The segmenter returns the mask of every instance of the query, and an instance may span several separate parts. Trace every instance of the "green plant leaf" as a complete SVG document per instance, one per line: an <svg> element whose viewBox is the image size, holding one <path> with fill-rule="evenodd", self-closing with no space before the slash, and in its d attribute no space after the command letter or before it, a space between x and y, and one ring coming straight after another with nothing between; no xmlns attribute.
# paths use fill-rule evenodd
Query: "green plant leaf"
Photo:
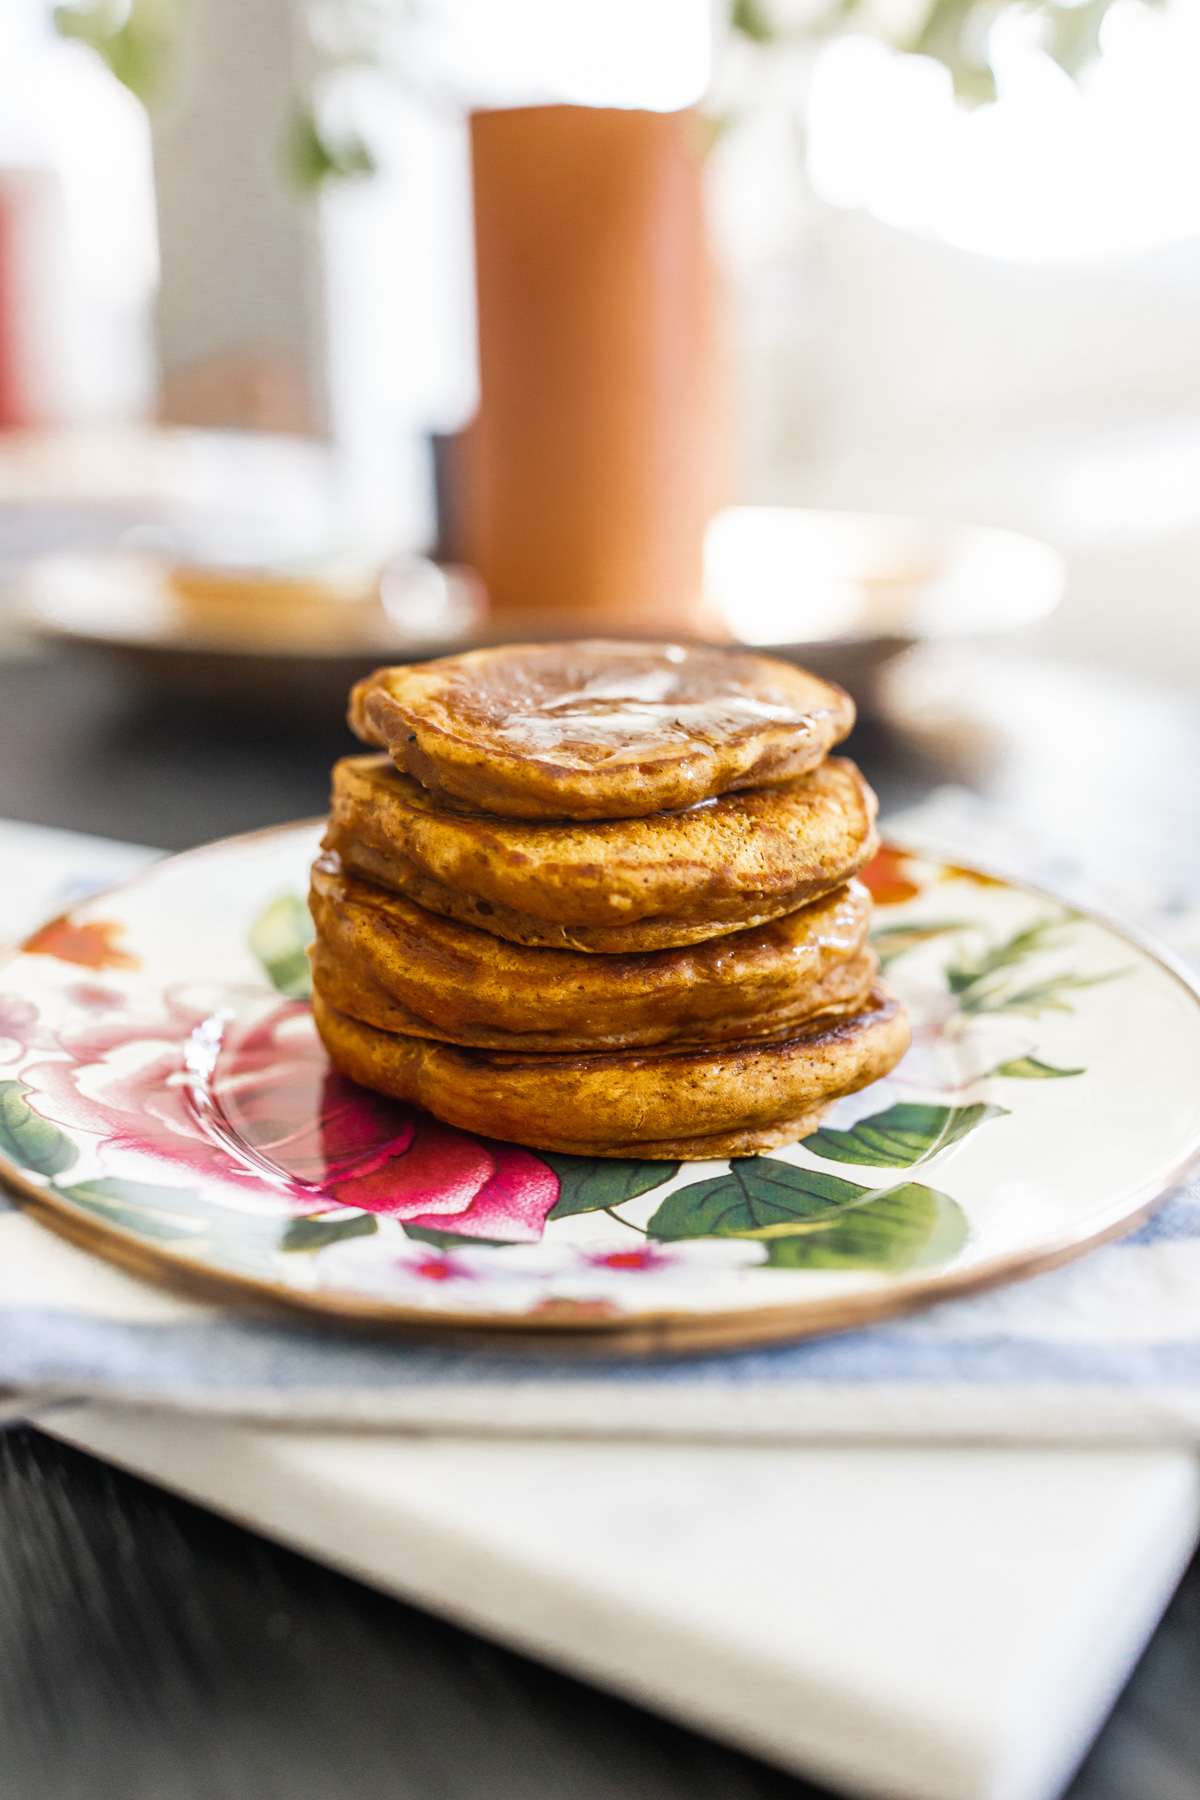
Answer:
<svg viewBox="0 0 1200 1800"><path fill-rule="evenodd" d="M334 1243L361 1236L374 1234L378 1228L376 1217L369 1213L360 1213L350 1217L330 1218L320 1215L307 1215L292 1219L288 1224L278 1247L285 1252L301 1252L316 1251Z"/></svg>
<svg viewBox="0 0 1200 1800"><path fill-rule="evenodd" d="M1081 5L1050 4L1040 7L1044 48L1068 75L1076 77L1084 67L1099 55L1101 29L1113 0L1085 0Z"/></svg>
<svg viewBox="0 0 1200 1800"><path fill-rule="evenodd" d="M329 182L372 176L376 171L376 162L366 142L355 133L343 134L335 139L324 131L310 103L304 102L294 108L289 122L284 145L284 160L286 172L294 183L307 193L314 193Z"/></svg>
<svg viewBox="0 0 1200 1800"><path fill-rule="evenodd" d="M780 1226L802 1226L855 1202L870 1190L844 1180L767 1157L754 1157L732 1160L728 1174L681 1188L665 1198L646 1228L649 1238L666 1241L712 1236L750 1235L762 1229Z"/></svg>
<svg viewBox="0 0 1200 1800"><path fill-rule="evenodd" d="M780 34L760 0L732 0L729 17L731 29L760 44L773 42Z"/></svg>
<svg viewBox="0 0 1200 1800"><path fill-rule="evenodd" d="M159 98L172 65L183 21L186 0L73 0L54 9L54 25L61 36L81 40L99 53L119 81L149 107Z"/></svg>
<svg viewBox="0 0 1200 1800"><path fill-rule="evenodd" d="M968 1236L967 1218L952 1197L920 1184L907 1183L838 1213L834 1219L799 1233L769 1237L767 1267L785 1269L872 1269L893 1273L946 1263L961 1250Z"/></svg>
<svg viewBox="0 0 1200 1800"><path fill-rule="evenodd" d="M213 1209L204 1202L195 1190L163 1187L121 1178L103 1178L56 1189L66 1198L119 1226L139 1234L165 1240L197 1237L205 1231Z"/></svg>
<svg viewBox="0 0 1200 1800"><path fill-rule="evenodd" d="M977 9L976 0L933 0L933 4L921 15L922 22L916 34L906 33L902 48L939 60L951 73L956 97L974 105L993 100L996 96L995 80L986 58L986 36L980 41L972 28Z"/></svg>
<svg viewBox="0 0 1200 1800"><path fill-rule="evenodd" d="M315 933L306 903L294 894L286 894L273 901L254 921L249 934L249 945L277 991L289 998L308 998L311 993L311 973L307 951Z"/></svg>
<svg viewBox="0 0 1200 1800"><path fill-rule="evenodd" d="M514 1240L503 1240L451 1233L404 1223L402 1227L406 1236L440 1249L452 1249L462 1247L510 1247Z"/></svg>
<svg viewBox="0 0 1200 1800"><path fill-rule="evenodd" d="M630 1159L601 1159L538 1151L537 1155L559 1176L560 1196L548 1216L550 1220L611 1208L666 1184L678 1171L680 1163Z"/></svg>
<svg viewBox="0 0 1200 1800"><path fill-rule="evenodd" d="M28 1085L16 1080L0 1082L0 1152L20 1167L49 1177L56 1176L73 1166L78 1157L78 1150L56 1125L44 1119L29 1106L24 1096L31 1091Z"/></svg>
<svg viewBox="0 0 1200 1800"><path fill-rule="evenodd" d="M960 1108L914 1103L897 1103L883 1112L861 1119L848 1132L823 1127L802 1140L805 1148L827 1160L883 1167L907 1167L959 1140L987 1120L1007 1115L1008 1109L996 1105L979 1103Z"/></svg>
<svg viewBox="0 0 1200 1800"><path fill-rule="evenodd" d="M988 1073L989 1077L997 1077L1027 1079L1057 1079L1078 1076L1087 1072L1085 1068L1063 1068L1048 1064L1035 1057L1025 1056L995 1065Z"/></svg>

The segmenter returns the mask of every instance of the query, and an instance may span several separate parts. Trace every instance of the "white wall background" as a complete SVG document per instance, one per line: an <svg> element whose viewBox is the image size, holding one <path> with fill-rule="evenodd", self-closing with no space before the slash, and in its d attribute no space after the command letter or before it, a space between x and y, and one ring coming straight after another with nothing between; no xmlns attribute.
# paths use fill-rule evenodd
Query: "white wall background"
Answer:
<svg viewBox="0 0 1200 1800"><path fill-rule="evenodd" d="M1068 553L1072 580L1066 605L1037 635L1044 648L1135 667L1200 689L1200 140L1200 3L1173 0L1160 16L1124 0L1104 59L1079 90L1029 45L1010 56L998 108L973 114L954 107L942 70L869 44L841 41L818 60L810 104L809 187L785 174L783 115L795 116L796 69L759 86L766 103L717 155L718 215L734 274L743 399L743 483L755 500L916 511L1013 525L1048 537Z"/></svg>
<svg viewBox="0 0 1200 1800"><path fill-rule="evenodd" d="M749 103L712 158L714 215L729 268L743 392L743 492L746 498L919 511L1007 523L1051 537L1071 558L1072 592L1042 641L1053 650L1141 667L1200 688L1200 76L1200 0L1170 0L1160 14L1123 0L1106 27L1106 57L1078 91L1018 32L1002 46L1000 107L970 116L953 106L941 70L855 40L822 53L809 95L812 54L783 57L732 86ZM330 189L321 204L331 423L341 458L346 530L418 543L432 527L426 433L454 428L470 412L473 390L469 215L462 105L555 99L671 107L692 101L708 81L707 0L429 0L420 29L396 41L405 80L355 73L334 99L365 128L381 167L375 182ZM63 414L84 419L135 415L150 403L149 304L156 268L145 117L86 50L52 38L46 0L0 2L0 164L53 167L62 186L71 295L62 327ZM810 112L810 185L798 121Z"/></svg>

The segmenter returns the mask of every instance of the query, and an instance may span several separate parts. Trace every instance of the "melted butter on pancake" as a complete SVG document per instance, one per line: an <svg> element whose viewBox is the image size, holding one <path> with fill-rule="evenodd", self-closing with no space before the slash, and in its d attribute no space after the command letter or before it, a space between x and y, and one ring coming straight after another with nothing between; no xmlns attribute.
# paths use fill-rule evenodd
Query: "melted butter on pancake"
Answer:
<svg viewBox="0 0 1200 1800"><path fill-rule="evenodd" d="M611 760L636 760L674 744L703 754L769 724L786 726L802 736L813 731L814 714L776 687L734 679L728 660L674 646L629 654L616 661L587 647L564 646L516 672L500 665L459 702L499 742L521 753L553 757L563 764L595 767Z"/></svg>
<svg viewBox="0 0 1200 1800"><path fill-rule="evenodd" d="M581 705L556 702L553 714L512 713L496 731L496 737L518 749L594 765L618 754L629 758L644 755L667 743L687 744L702 753L766 722L791 724L799 732L811 731L811 720L791 708L746 697L731 696L720 702L645 702L632 700L621 706L592 711Z"/></svg>
<svg viewBox="0 0 1200 1800"><path fill-rule="evenodd" d="M854 705L843 691L801 669L753 653L698 646L593 640L482 649L424 664L384 668L357 684L351 698L350 723L364 741L385 747L398 767L447 800L492 815L534 819L621 819L669 811L733 790L781 783L813 769L853 723Z"/></svg>

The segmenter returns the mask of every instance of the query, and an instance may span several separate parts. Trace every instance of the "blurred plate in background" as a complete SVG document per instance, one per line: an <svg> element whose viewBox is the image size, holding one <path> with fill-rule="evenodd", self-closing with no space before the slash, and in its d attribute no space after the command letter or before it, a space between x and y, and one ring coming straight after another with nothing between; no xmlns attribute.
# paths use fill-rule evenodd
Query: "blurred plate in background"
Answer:
<svg viewBox="0 0 1200 1800"><path fill-rule="evenodd" d="M131 672L160 690L271 716L326 722L342 716L349 684L382 661L419 659L505 638L601 636L605 621L566 612L536 619L490 616L482 590L468 570L443 569L421 557L398 558L384 568L348 557L315 557L259 566L110 554L45 557L26 566L19 588L21 618L38 635L118 658ZM900 651L926 638L997 633L1028 625L1054 608L1065 586L1063 560L1048 545L1007 531L905 518L738 506L716 516L706 543L706 592L695 635L773 651L843 683L867 713L875 707L879 674Z"/></svg>

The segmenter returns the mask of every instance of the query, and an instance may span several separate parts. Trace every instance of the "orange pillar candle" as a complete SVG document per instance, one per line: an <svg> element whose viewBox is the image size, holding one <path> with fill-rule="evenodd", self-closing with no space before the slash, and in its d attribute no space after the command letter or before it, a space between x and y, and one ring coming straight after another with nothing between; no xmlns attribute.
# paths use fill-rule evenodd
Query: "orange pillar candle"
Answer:
<svg viewBox="0 0 1200 1800"><path fill-rule="evenodd" d="M588 631L612 626L644 632L701 630L701 551L704 526L724 497L722 391L715 279L709 254L702 181L703 127L693 114L546 105L478 113L471 118L481 387L480 411L463 440L459 524L462 553L482 574L495 616Z"/></svg>

